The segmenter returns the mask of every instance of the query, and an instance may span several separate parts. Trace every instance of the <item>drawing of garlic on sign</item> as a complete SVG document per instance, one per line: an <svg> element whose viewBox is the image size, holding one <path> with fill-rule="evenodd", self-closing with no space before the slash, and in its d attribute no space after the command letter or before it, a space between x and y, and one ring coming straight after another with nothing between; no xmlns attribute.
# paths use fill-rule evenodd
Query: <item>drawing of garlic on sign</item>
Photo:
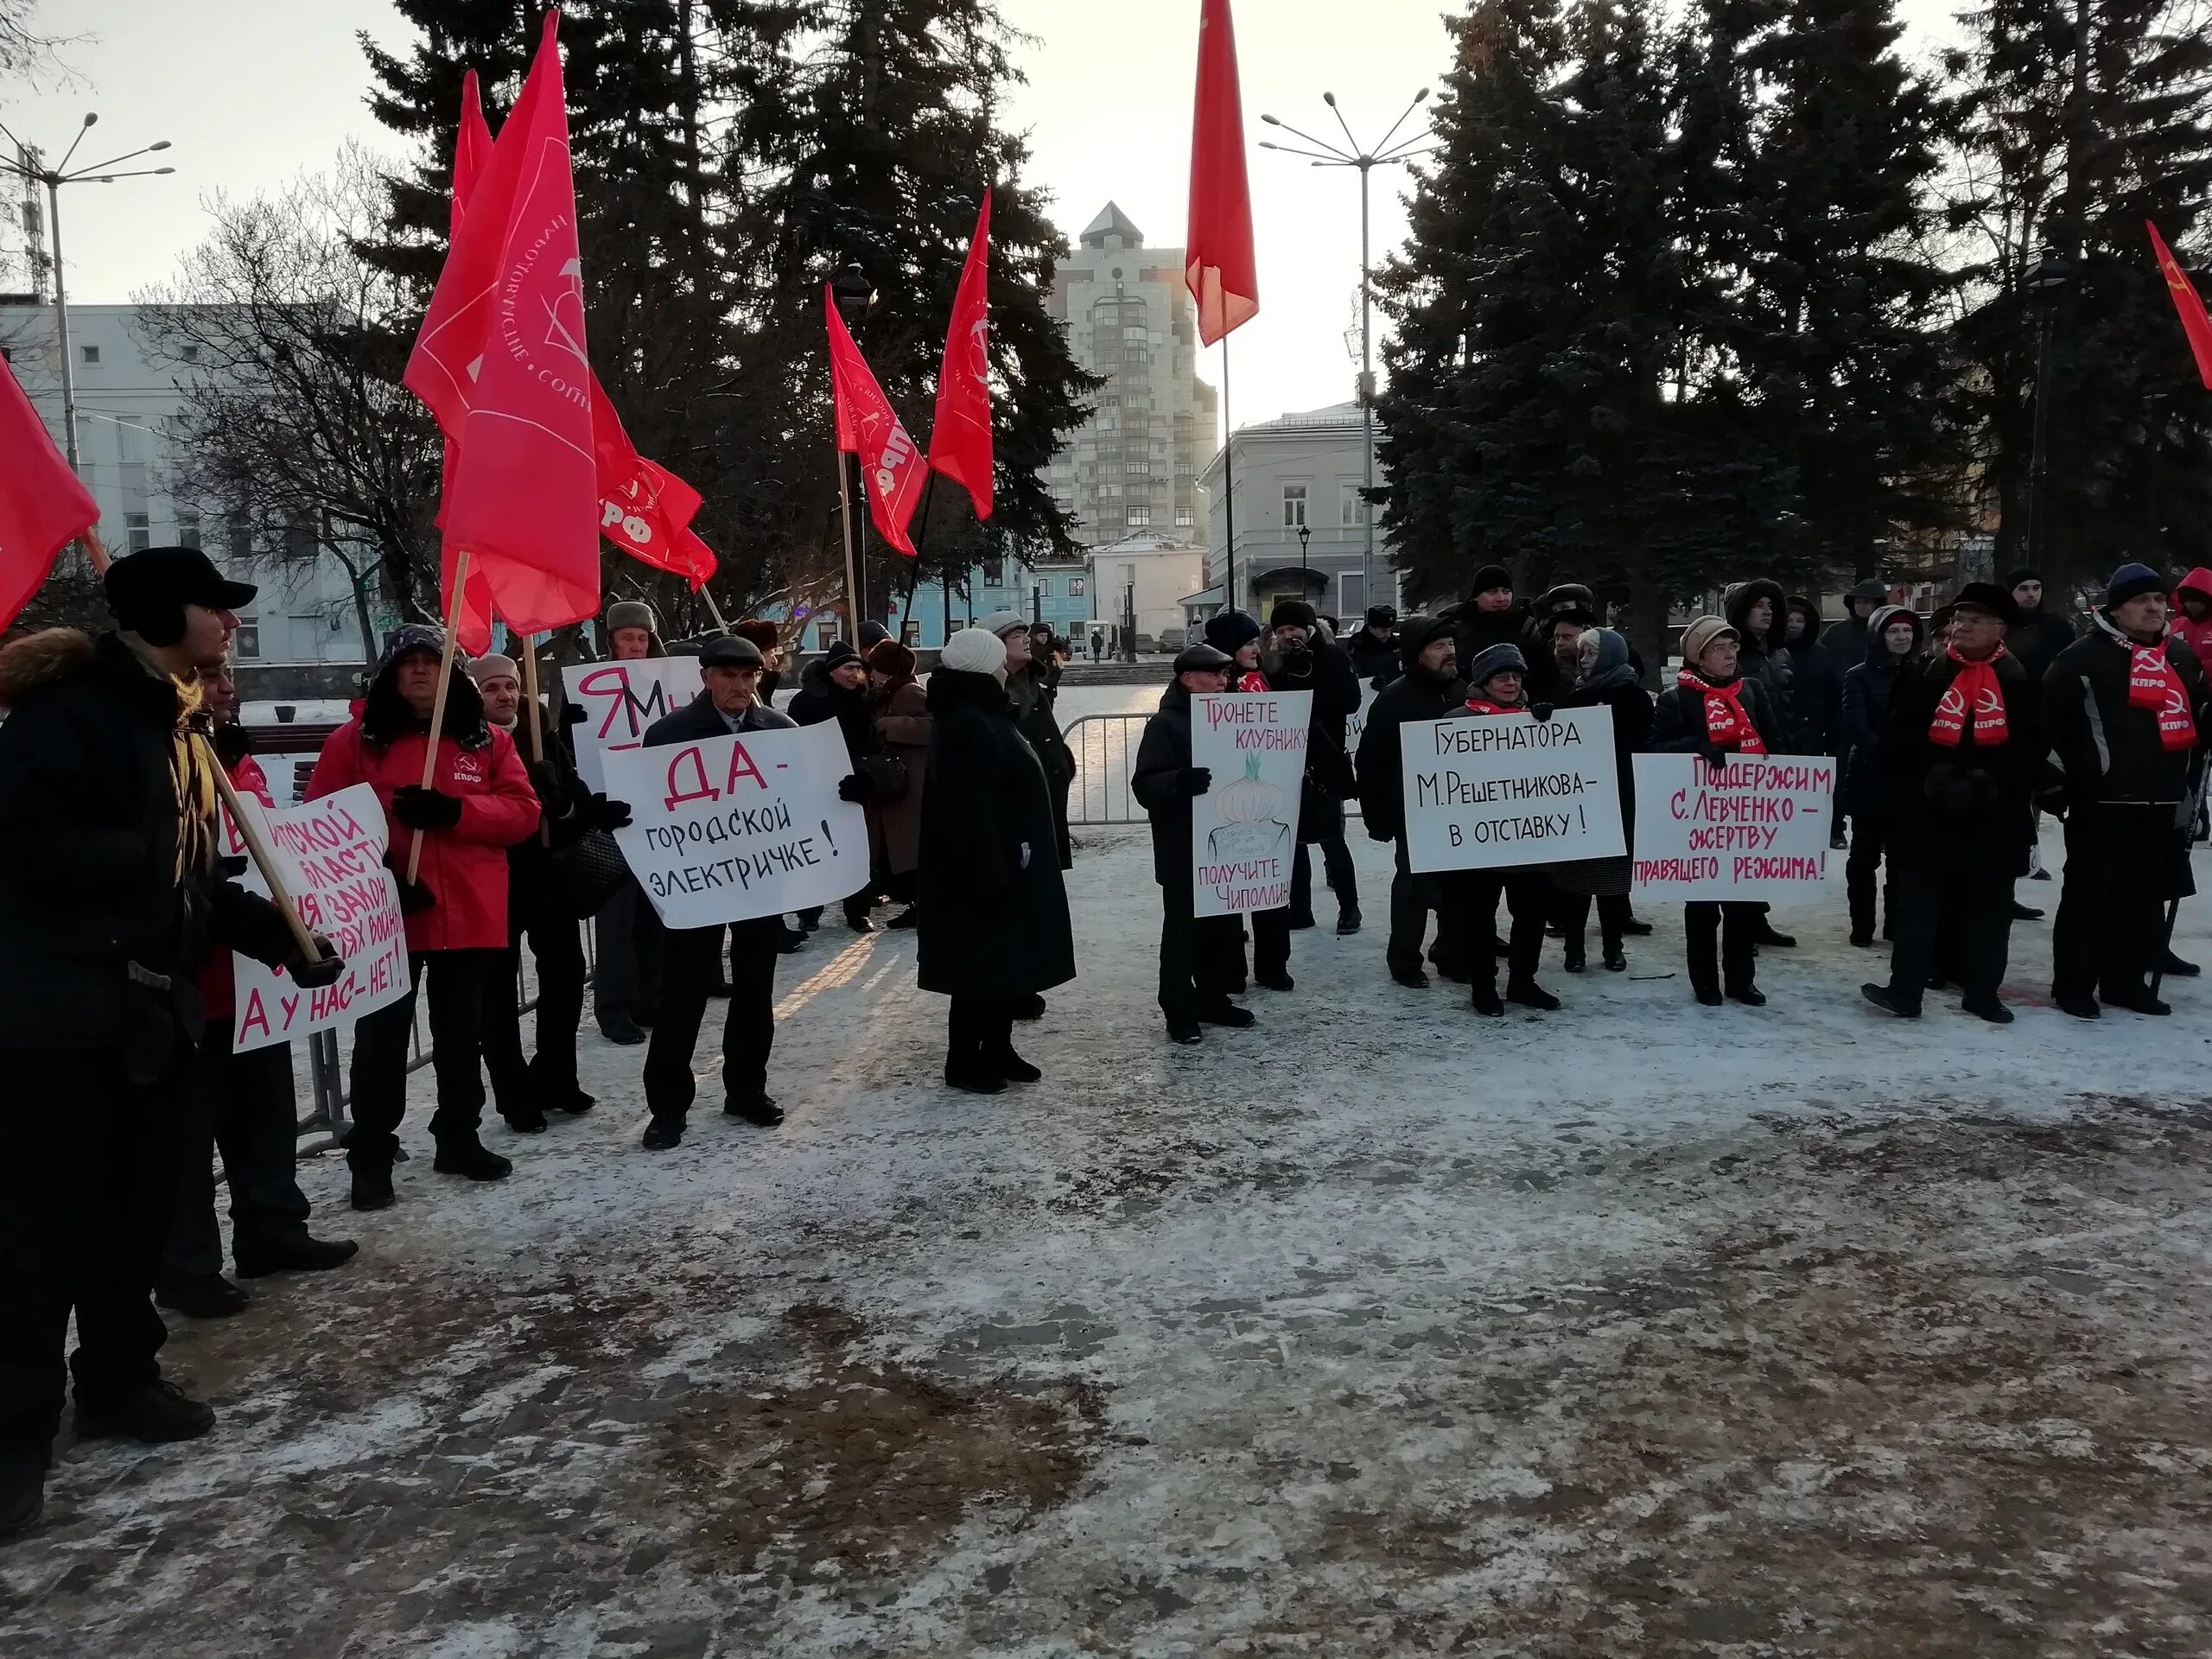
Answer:
<svg viewBox="0 0 2212 1659"><path fill-rule="evenodd" d="M1216 863L1247 863L1290 855L1292 829L1287 819L1288 806L1283 790L1261 778L1261 760L1257 754L1247 754L1244 777L1211 792L1220 823L1208 836L1207 855Z"/></svg>

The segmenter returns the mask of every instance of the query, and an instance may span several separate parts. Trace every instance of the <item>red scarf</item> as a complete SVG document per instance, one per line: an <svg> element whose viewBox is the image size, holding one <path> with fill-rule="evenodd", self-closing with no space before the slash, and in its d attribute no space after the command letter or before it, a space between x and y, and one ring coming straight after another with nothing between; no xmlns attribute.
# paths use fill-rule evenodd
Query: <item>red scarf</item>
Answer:
<svg viewBox="0 0 2212 1659"><path fill-rule="evenodd" d="M1684 668L1678 677L1678 686L1702 694L1708 739L1742 754L1764 755L1768 752L1751 717L1742 705L1743 679L1739 677L1723 686L1713 686L1691 669Z"/></svg>
<svg viewBox="0 0 2212 1659"><path fill-rule="evenodd" d="M1262 692L1270 690L1263 673L1255 669L1246 671L1237 677L1233 688L1236 691L1244 693Z"/></svg>
<svg viewBox="0 0 2212 1659"><path fill-rule="evenodd" d="M1478 697L1471 697L1465 705L1468 709L1479 715L1492 715L1528 713L1528 707L1525 703L1518 705L1502 705Z"/></svg>
<svg viewBox="0 0 2212 1659"><path fill-rule="evenodd" d="M1978 662L1962 658L1955 648L1948 651L1949 659L1959 666L1955 677L1939 700L1928 734L1932 744L1956 748L1971 731L1978 747L1993 747L2009 741L2008 714L1994 663L2006 654L2001 644L1989 659Z"/></svg>
<svg viewBox="0 0 2212 1659"><path fill-rule="evenodd" d="M2169 658L2164 641L2146 646L2123 639L2133 657L2128 699L2131 707L2156 712L2162 747L2168 751L2186 750L2195 746L2196 734L2185 685Z"/></svg>

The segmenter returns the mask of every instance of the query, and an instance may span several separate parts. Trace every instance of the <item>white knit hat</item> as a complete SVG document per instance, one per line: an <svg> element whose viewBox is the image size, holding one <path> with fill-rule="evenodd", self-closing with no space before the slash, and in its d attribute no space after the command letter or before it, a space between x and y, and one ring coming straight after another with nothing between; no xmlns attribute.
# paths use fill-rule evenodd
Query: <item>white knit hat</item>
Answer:
<svg viewBox="0 0 2212 1659"><path fill-rule="evenodd" d="M1029 619L1014 611L1008 609L992 613L976 626L980 630L988 632L995 637L1001 638L1007 633L1018 630L1027 632L1030 626Z"/></svg>
<svg viewBox="0 0 2212 1659"><path fill-rule="evenodd" d="M954 672L994 673L1003 681L1007 670L1007 648L999 636L981 626L964 628L954 633L939 653L939 666Z"/></svg>
<svg viewBox="0 0 2212 1659"><path fill-rule="evenodd" d="M509 656L494 652L470 660L466 666L466 671L480 686L489 678L503 677L520 681L520 670L516 661Z"/></svg>

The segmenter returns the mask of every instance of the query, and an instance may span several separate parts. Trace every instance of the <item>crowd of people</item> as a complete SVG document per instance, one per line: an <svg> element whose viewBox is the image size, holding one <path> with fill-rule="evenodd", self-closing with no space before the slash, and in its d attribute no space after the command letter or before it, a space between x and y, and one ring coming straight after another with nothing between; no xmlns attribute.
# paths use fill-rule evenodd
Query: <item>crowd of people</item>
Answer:
<svg viewBox="0 0 2212 1659"><path fill-rule="evenodd" d="M1339 935L1363 928L1345 808L1395 850L1384 965L1401 986L1464 983L1478 1014L1561 1006L1537 977L1552 935L1568 974L1585 973L1592 910L1603 968L1622 972L1636 936L1629 855L1484 870L1416 871L1403 811L1400 732L1408 722L1611 710L1625 843L1633 849L1636 754L1834 756L1853 944L1890 944L1889 973L1863 991L1886 1014L1916 1016L1930 988L1956 983L1965 1011L2000 1024L2014 1017L2000 998L2019 880L2036 876L2038 813L2066 821L2052 999L2068 1014L2167 1014L2158 981L2198 971L2171 952L2170 907L2190 890L2188 848L2202 825L2212 572L2195 570L2174 589L2144 565L2116 570L2078 637L2032 572L1965 588L1927 622L1869 583L1837 623L1770 581L1745 582L1681 633L1681 666L1654 696L1635 649L1577 584L1522 601L1503 568L1483 570L1465 603L1405 619L1378 607L1344 640L1304 602L1216 614L1180 656L1135 760L1130 788L1149 818L1162 904L1157 1000L1173 1043L1255 1023L1247 989L1291 990L1294 935L1314 925L1314 864L1334 896ZM0 1537L32 1524L73 1374L79 1432L163 1442L207 1433L214 1414L159 1374L163 1307L202 1317L238 1312L247 1295L225 1274L213 1167L220 1152L239 1278L343 1267L356 1244L315 1236L295 1173L289 1058L283 1046L238 1051L230 966L234 950L315 988L342 975L336 949L243 885L222 844L221 791L269 797L238 712L228 647L251 588L180 547L135 553L107 571L111 630L31 633L0 653L0 1071L24 1099L67 1100L70 1109L0 1112ZM346 1152L356 1211L391 1206L417 998L432 1037L435 1173L494 1182L512 1170L480 1135L486 1091L510 1129L527 1135L594 1108L577 1070L588 924L596 938L595 1015L611 1043L643 1046L646 1149L678 1146L698 1089L695 1051L711 1002L723 999L723 1113L763 1128L783 1121L769 1087L778 957L806 948L820 912L668 929L611 845L638 809L586 785L561 711L529 706L524 668L502 653L456 663L437 629L410 625L391 635L362 700L315 763L308 798L365 785L385 810L410 972L409 991L354 1027ZM848 927L915 930L919 988L946 997L944 1083L988 1096L1041 1077L1013 1037L1077 970L1068 901L1070 752L1055 710L1065 642L1008 611L953 634L925 681L914 652L871 627L806 664L782 710L783 632L751 620L699 648L700 694L642 732L647 747L814 724L836 727L848 769L836 787L868 817L869 875L841 905ZM1191 814L1216 780L1192 760L1194 696L1313 694L1288 904L1245 918L1196 915ZM1759 904L1688 905L1688 982L1699 1002L1760 1005L1759 956L1793 945ZM651 607L625 601L602 619L618 660L666 652ZM535 1044L525 1057L518 970L525 947L536 968Z"/></svg>

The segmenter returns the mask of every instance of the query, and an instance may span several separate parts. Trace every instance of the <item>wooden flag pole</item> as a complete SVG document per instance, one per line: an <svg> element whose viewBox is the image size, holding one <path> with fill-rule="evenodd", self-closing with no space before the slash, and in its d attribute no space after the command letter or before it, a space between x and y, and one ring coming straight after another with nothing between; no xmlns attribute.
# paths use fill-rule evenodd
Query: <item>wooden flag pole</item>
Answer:
<svg viewBox="0 0 2212 1659"><path fill-rule="evenodd" d="M729 625L713 597L709 589L702 585L697 590L699 595L704 601L719 631L725 635L729 635L732 632Z"/></svg>
<svg viewBox="0 0 2212 1659"><path fill-rule="evenodd" d="M844 622L845 637L857 646L859 626L859 594L855 553L853 518L844 450L838 448L836 452L843 540L846 613Z"/></svg>
<svg viewBox="0 0 2212 1659"><path fill-rule="evenodd" d="M533 760L543 764L546 756L539 700L539 677L534 636L518 635L522 649L523 688L527 714L531 750Z"/></svg>
<svg viewBox="0 0 2212 1659"><path fill-rule="evenodd" d="M196 732L193 737L203 763L210 768L219 791L276 904L283 912L306 962L319 960L323 954L315 938L302 919L282 877L207 737Z"/></svg>
<svg viewBox="0 0 2212 1659"><path fill-rule="evenodd" d="M420 787L429 790L435 780L438 748L455 656L457 630L469 563L469 550L464 546L458 554L452 595L447 617L439 679L435 690ZM404 877L410 887L416 881L423 846L428 832L417 830L414 833Z"/></svg>

